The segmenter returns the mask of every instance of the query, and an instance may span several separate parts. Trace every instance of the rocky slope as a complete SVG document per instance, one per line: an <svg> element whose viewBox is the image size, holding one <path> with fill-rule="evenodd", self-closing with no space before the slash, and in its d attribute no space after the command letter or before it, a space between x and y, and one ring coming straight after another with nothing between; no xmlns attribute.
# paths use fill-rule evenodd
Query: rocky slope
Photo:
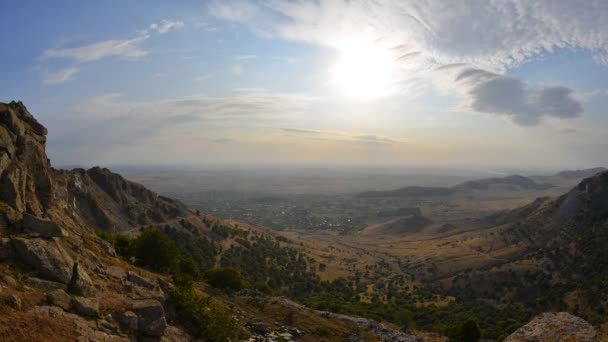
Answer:
<svg viewBox="0 0 608 342"><path fill-rule="evenodd" d="M42 340L47 341L124 341L143 340L184 341L193 340L171 294L176 289L170 277L134 266L128 259L118 257L113 245L99 238L95 231L127 233L134 237L144 228L164 231L183 238L179 246L196 247L199 255L207 252L199 246L209 246L210 260L222 260L218 252L229 253L240 245L250 245L240 237L267 243L274 248L282 248L271 232L237 223L230 223L192 212L178 201L163 197L104 168L61 170L52 168L45 151L47 130L30 114L21 102L0 103L0 341ZM197 283L192 287L196 293L223 310L235 314L239 324L239 335L258 341L327 341L341 339L380 341L422 341L426 339L402 332L370 320L358 325L358 318L321 313L303 308L294 309L291 303L255 292L229 296L202 283ZM283 255L295 257L290 250Z"/></svg>

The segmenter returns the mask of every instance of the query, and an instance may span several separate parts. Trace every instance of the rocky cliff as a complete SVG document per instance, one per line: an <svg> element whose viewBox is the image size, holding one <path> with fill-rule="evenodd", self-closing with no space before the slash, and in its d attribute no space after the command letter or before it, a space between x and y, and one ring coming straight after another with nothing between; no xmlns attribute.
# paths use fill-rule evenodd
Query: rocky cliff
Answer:
<svg viewBox="0 0 608 342"><path fill-rule="evenodd" d="M33 221L48 220L61 224L63 229L78 230L87 228L120 231L135 227L161 223L189 214L187 208L178 201L161 196L104 168L95 167L90 169L58 170L52 168L46 155L45 148L47 130L28 111L21 102L12 102L8 104L0 104L0 200L3 204L4 220L0 224L6 229L9 225L14 229L32 229L26 224Z"/></svg>

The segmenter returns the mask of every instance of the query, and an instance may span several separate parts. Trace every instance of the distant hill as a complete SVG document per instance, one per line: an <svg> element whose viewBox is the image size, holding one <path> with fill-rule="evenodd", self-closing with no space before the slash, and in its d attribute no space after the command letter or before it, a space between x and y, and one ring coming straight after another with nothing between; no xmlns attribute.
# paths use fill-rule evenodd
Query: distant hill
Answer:
<svg viewBox="0 0 608 342"><path fill-rule="evenodd" d="M461 190L487 190L494 186L506 186L511 190L542 190L554 187L552 184L544 183L539 183L530 178L518 175L513 175L500 178L496 177L477 180L469 181L463 183L455 186L454 189Z"/></svg>
<svg viewBox="0 0 608 342"><path fill-rule="evenodd" d="M376 226L370 227L371 229L366 230L364 233L369 234L397 234L416 233L422 231L426 227L433 223L431 220L423 216L418 214L408 216L396 219Z"/></svg>
<svg viewBox="0 0 608 342"><path fill-rule="evenodd" d="M603 167L596 167L594 168L585 169L577 170L568 170L559 172L554 175L554 176L564 178L585 178L593 176L601 172L607 171L608 169L607 169Z"/></svg>
<svg viewBox="0 0 608 342"><path fill-rule="evenodd" d="M546 190L555 186L552 184L538 182L530 178L518 175L512 175L505 177L497 177L468 181L457 185L453 187L434 187L412 186L386 191L370 191L357 194L356 197L427 197L446 196L474 191L488 191L495 187L502 187L509 191L532 190Z"/></svg>

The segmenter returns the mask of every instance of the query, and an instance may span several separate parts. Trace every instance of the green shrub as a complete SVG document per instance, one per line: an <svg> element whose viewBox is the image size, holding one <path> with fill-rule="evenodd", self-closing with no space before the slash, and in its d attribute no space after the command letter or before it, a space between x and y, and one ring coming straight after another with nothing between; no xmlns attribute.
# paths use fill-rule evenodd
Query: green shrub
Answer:
<svg viewBox="0 0 608 342"><path fill-rule="evenodd" d="M205 273L205 277L208 283L214 288L223 289L231 291L236 291L245 288L247 285L246 281L238 270L233 268L220 268L210 270Z"/></svg>
<svg viewBox="0 0 608 342"><path fill-rule="evenodd" d="M180 254L175 244L168 236L159 230L150 229L145 231L135 240L134 247L134 255L136 259L136 263L140 266L147 267L156 271L167 273L176 269Z"/></svg>
<svg viewBox="0 0 608 342"><path fill-rule="evenodd" d="M254 285L254 289L255 289L265 294L270 296L273 292L271 287L269 286L267 282L258 282Z"/></svg>
<svg viewBox="0 0 608 342"><path fill-rule="evenodd" d="M232 313L215 305L207 298L203 297L197 293L190 287L178 287L170 293L171 302L175 307L179 320L192 335L203 340L213 342L236 341L238 337L238 323Z"/></svg>

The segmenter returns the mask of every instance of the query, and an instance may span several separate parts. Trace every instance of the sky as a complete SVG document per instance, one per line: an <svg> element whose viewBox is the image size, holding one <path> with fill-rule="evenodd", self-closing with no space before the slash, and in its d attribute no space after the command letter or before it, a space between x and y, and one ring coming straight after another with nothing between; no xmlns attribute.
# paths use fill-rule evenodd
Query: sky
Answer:
<svg viewBox="0 0 608 342"><path fill-rule="evenodd" d="M0 101L21 100L49 131L47 149L53 165L198 165L248 163L302 165L386 165L391 166L577 168L608 165L608 116L608 1L602 0L460 0L429 0L175 1L49 1L5 0L0 4L2 16L0 23Z"/></svg>

